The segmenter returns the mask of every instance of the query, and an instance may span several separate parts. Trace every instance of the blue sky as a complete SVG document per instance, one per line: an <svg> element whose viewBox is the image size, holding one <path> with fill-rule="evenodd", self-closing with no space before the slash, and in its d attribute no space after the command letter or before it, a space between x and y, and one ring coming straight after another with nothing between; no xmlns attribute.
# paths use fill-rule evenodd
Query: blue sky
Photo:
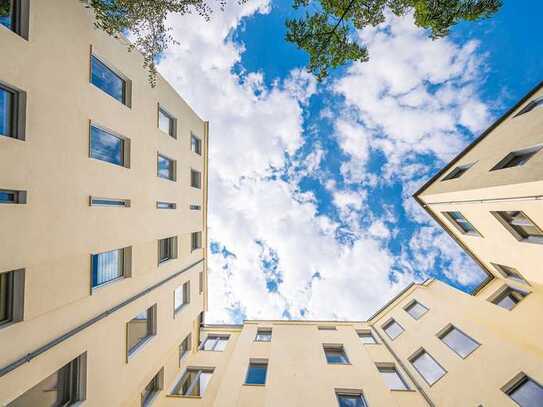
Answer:
<svg viewBox="0 0 543 407"><path fill-rule="evenodd" d="M448 38L432 42L424 31L415 28L410 17L398 18L391 15L383 25L359 33L359 40L369 45L370 63L354 63L335 71L321 84L304 71L307 56L285 40L284 19L293 15L288 1L255 0L242 7L232 6L206 25L196 19L172 18L171 24L182 46L167 53L159 68L202 117L211 121L210 151L210 319L219 322L238 322L244 318L363 319L411 281L434 276L464 290L471 290L482 278L481 272L417 206L410 197L415 190L500 115L543 78L543 44L539 41L537 16L543 15L543 4L534 2L529 11L507 0L501 12L489 20L456 26Z"/></svg>

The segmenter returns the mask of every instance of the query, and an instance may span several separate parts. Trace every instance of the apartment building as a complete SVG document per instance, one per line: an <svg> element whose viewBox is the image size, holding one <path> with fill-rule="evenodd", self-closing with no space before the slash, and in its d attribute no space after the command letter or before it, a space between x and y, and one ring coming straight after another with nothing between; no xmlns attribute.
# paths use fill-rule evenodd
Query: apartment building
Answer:
<svg viewBox="0 0 543 407"><path fill-rule="evenodd" d="M178 373L169 366L178 361L178 347L193 347L191 338L197 338L202 314L206 307L206 223L208 126L160 76L155 87L150 86L140 53L127 51L127 40L113 38L94 27L91 10L78 0L12 0L0 2L0 223L4 232L0 246L0 406L56 406L83 403L89 406L147 406L159 390Z"/></svg>

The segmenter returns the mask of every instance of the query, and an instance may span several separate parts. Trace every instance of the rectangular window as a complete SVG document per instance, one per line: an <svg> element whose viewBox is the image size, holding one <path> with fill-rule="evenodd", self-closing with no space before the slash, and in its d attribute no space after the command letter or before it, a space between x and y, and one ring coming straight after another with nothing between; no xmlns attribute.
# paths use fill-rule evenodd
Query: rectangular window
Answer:
<svg viewBox="0 0 543 407"><path fill-rule="evenodd" d="M90 130L90 157L96 159L124 167L129 168L129 140L105 130L94 125L91 125Z"/></svg>
<svg viewBox="0 0 543 407"><path fill-rule="evenodd" d="M14 32L24 38L28 40L29 0L0 0L0 25L1 25Z"/></svg>
<svg viewBox="0 0 543 407"><path fill-rule="evenodd" d="M174 291L174 313L176 313L184 306L190 303L190 281L186 281L182 286L177 287Z"/></svg>
<svg viewBox="0 0 543 407"><path fill-rule="evenodd" d="M89 202L90 206L95 206L116 207L130 207L130 200L124 199L101 198L90 196L89 198Z"/></svg>
<svg viewBox="0 0 543 407"><path fill-rule="evenodd" d="M407 313L416 320L420 319L427 311L428 313L428 308L423 305L414 299L408 306L404 308Z"/></svg>
<svg viewBox="0 0 543 407"><path fill-rule="evenodd" d="M188 368L177 385L173 388L172 394L176 395L191 396L197 396L202 397L213 375L213 368L207 368L203 369L197 368Z"/></svg>
<svg viewBox="0 0 543 407"><path fill-rule="evenodd" d="M515 117L522 115L531 111L537 108L539 108L543 107L543 97L539 97L529 102L520 112L515 115Z"/></svg>
<svg viewBox="0 0 543 407"><path fill-rule="evenodd" d="M150 338L156 334L156 305L155 305L140 313L127 323L127 352L129 356L135 352L139 348Z"/></svg>
<svg viewBox="0 0 543 407"><path fill-rule="evenodd" d="M0 136L4 136L24 140L25 138L25 124L26 102L26 93L4 85L0 81Z"/></svg>
<svg viewBox="0 0 543 407"><path fill-rule="evenodd" d="M86 397L86 352L65 365L11 402L7 404L8 407L31 406L66 406L85 401Z"/></svg>
<svg viewBox="0 0 543 407"><path fill-rule="evenodd" d="M157 201L156 204L157 209L176 209L176 203L168 202Z"/></svg>
<svg viewBox="0 0 543 407"><path fill-rule="evenodd" d="M200 272L199 273L199 294L202 294L204 290L204 272L202 271Z"/></svg>
<svg viewBox="0 0 543 407"><path fill-rule="evenodd" d="M129 93L130 89L130 81L109 67L94 55L91 55L91 83L120 102L130 107Z"/></svg>
<svg viewBox="0 0 543 407"><path fill-rule="evenodd" d="M144 407L150 406L152 402L157 395L163 387L163 369L161 369L151 380L144 388L141 393L141 406Z"/></svg>
<svg viewBox="0 0 543 407"><path fill-rule="evenodd" d="M350 363L345 352L343 345L323 345L323 347L327 363L330 364L348 364Z"/></svg>
<svg viewBox="0 0 543 407"><path fill-rule="evenodd" d="M200 189L201 187L201 173L198 171L191 169L191 185L192 187Z"/></svg>
<svg viewBox="0 0 543 407"><path fill-rule="evenodd" d="M177 138L176 131L176 119L171 115L163 109L159 107L158 114L158 125L159 129L174 138Z"/></svg>
<svg viewBox="0 0 543 407"><path fill-rule="evenodd" d="M502 276L520 283L529 285L527 281L516 269L511 267L493 263L491 263Z"/></svg>
<svg viewBox="0 0 543 407"><path fill-rule="evenodd" d="M167 179L174 181L176 180L176 161L168 158L162 155L158 154L157 159L157 175L162 178Z"/></svg>
<svg viewBox="0 0 543 407"><path fill-rule="evenodd" d="M201 150L202 145L201 144L201 140L193 134L191 134L191 148L193 152L199 155L201 155L202 151Z"/></svg>
<svg viewBox="0 0 543 407"><path fill-rule="evenodd" d="M460 212L456 211L450 212L443 212L444 215L461 233L469 235L480 236L478 232L474 227Z"/></svg>
<svg viewBox="0 0 543 407"><path fill-rule="evenodd" d="M201 350L208 351L224 351L225 348L229 339L229 335L208 335L201 347Z"/></svg>
<svg viewBox="0 0 543 407"><path fill-rule="evenodd" d="M392 319L384 325L383 326L382 328L389 337L393 340L399 336L400 334L404 332L404 330L402 326L394 320Z"/></svg>
<svg viewBox="0 0 543 407"><path fill-rule="evenodd" d="M511 310L529 294L525 292L508 286L501 290L495 295L490 299L491 302L507 310Z"/></svg>
<svg viewBox="0 0 543 407"><path fill-rule="evenodd" d="M0 189L0 204L26 204L27 196L26 191L22 191L10 190Z"/></svg>
<svg viewBox="0 0 543 407"><path fill-rule="evenodd" d="M272 338L272 330L270 329L257 329L257 335L256 333L255 341L260 342L271 342Z"/></svg>
<svg viewBox="0 0 543 407"><path fill-rule="evenodd" d="M190 205L190 210L197 210L197 211L201 210L201 206L199 205Z"/></svg>
<svg viewBox="0 0 543 407"><path fill-rule="evenodd" d="M543 148L543 145L540 145L520 150L514 151L508 154L489 171L501 170L501 169L517 167L525 165L529 160Z"/></svg>
<svg viewBox="0 0 543 407"><path fill-rule="evenodd" d="M446 371L437 363L433 357L424 350L420 350L414 357L410 358L410 362L427 383L431 385L438 381L441 377L445 375Z"/></svg>
<svg viewBox="0 0 543 407"><path fill-rule="evenodd" d="M543 406L543 387L525 374L521 373L518 378L514 379L510 385L506 385L502 390L516 403L521 407L534 407Z"/></svg>
<svg viewBox="0 0 543 407"><path fill-rule="evenodd" d="M318 326L318 330L325 331L335 331L336 329L336 327L334 326Z"/></svg>
<svg viewBox="0 0 543 407"><path fill-rule="evenodd" d="M184 339L179 346L179 358L180 362L191 350L192 344L191 334L189 333Z"/></svg>
<svg viewBox="0 0 543 407"><path fill-rule="evenodd" d="M118 249L91 255L92 288L95 288L104 284L129 275L130 267L131 247Z"/></svg>
<svg viewBox="0 0 543 407"><path fill-rule="evenodd" d="M383 378L387 386L391 390L409 390L409 387L395 367L391 366L379 366L378 370Z"/></svg>
<svg viewBox="0 0 543 407"><path fill-rule="evenodd" d="M177 237L167 237L169 238L159 239L158 242L158 263L160 264L169 260L176 259L177 257Z"/></svg>
<svg viewBox="0 0 543 407"><path fill-rule="evenodd" d="M458 178L460 177L470 169L474 164L475 163L471 163L471 164L464 165L455 167L447 176L442 179L442 181L444 181Z"/></svg>
<svg viewBox="0 0 543 407"><path fill-rule="evenodd" d="M24 269L0 273L0 328L9 324L21 321L23 320L24 294Z"/></svg>
<svg viewBox="0 0 543 407"><path fill-rule="evenodd" d="M252 385L265 385L266 381L267 371L267 367L268 363L267 360L256 360L250 362L248 368L245 381L245 384Z"/></svg>
<svg viewBox="0 0 543 407"><path fill-rule="evenodd" d="M191 249L192 251L203 248L202 247L202 232L192 232L191 237Z"/></svg>
<svg viewBox="0 0 543 407"><path fill-rule="evenodd" d="M368 407L364 397L361 393L357 394L341 393L336 392L337 399L338 401L339 407Z"/></svg>
<svg viewBox="0 0 543 407"><path fill-rule="evenodd" d="M543 243L543 232L523 211L498 211L496 212L491 212L519 241L525 241L535 243Z"/></svg>
<svg viewBox="0 0 543 407"><path fill-rule="evenodd" d="M371 331L359 331L357 333L360 339L363 344L377 344L377 342Z"/></svg>
<svg viewBox="0 0 543 407"><path fill-rule="evenodd" d="M481 345L463 332L455 327L451 325L443 333L439 335L439 339L444 343L458 355L462 358L465 358L474 351Z"/></svg>

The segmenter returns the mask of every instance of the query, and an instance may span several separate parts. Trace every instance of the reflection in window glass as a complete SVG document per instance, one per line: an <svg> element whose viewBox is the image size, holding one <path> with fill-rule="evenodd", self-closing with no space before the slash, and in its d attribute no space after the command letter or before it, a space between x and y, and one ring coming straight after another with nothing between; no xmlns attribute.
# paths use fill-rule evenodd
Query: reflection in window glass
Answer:
<svg viewBox="0 0 543 407"><path fill-rule="evenodd" d="M543 406L543 387L525 375L512 389L507 392L510 398L514 400L520 407L534 407Z"/></svg>
<svg viewBox="0 0 543 407"><path fill-rule="evenodd" d="M92 273L92 286L95 287L116 279L123 276L124 266L124 249L118 249L102 253L91 255Z"/></svg>
<svg viewBox="0 0 543 407"><path fill-rule="evenodd" d="M388 388L392 390L408 390L409 388L400 375L397 370L393 367L382 367L378 369L382 376Z"/></svg>
<svg viewBox="0 0 543 407"><path fill-rule="evenodd" d="M396 321L392 320L385 325L384 324L383 329L391 339L395 339L397 337L404 331L403 327L399 325Z"/></svg>
<svg viewBox="0 0 543 407"><path fill-rule="evenodd" d="M90 157L122 166L124 165L124 147L125 142L123 139L95 126L91 126Z"/></svg>
<svg viewBox="0 0 543 407"><path fill-rule="evenodd" d="M191 148L194 153L201 155L201 140L197 137L195 135L191 134Z"/></svg>
<svg viewBox="0 0 543 407"><path fill-rule="evenodd" d="M213 335L209 335L202 346L202 350L211 351L224 351L225 348L227 344L229 337L230 336Z"/></svg>
<svg viewBox="0 0 543 407"><path fill-rule="evenodd" d="M376 344L377 342L372 333L370 332L358 332L358 335L362 343L367 344Z"/></svg>
<svg viewBox="0 0 543 407"><path fill-rule="evenodd" d="M153 399L156 394L160 391L160 372L154 376L144 389L141 394L142 407L148 406Z"/></svg>
<svg viewBox="0 0 543 407"><path fill-rule="evenodd" d="M166 179L175 180L175 176L174 161L168 158L161 155L158 155L157 163L158 167L158 176Z"/></svg>
<svg viewBox="0 0 543 407"><path fill-rule="evenodd" d="M152 320L153 316L153 312L152 307L137 315L131 320L127 324L127 339L128 353L131 353L133 351L143 342L149 337L153 335L152 328L153 321Z"/></svg>
<svg viewBox="0 0 543 407"><path fill-rule="evenodd" d="M122 103L126 104L126 82L119 76L94 56L91 56L91 83Z"/></svg>
<svg viewBox="0 0 543 407"><path fill-rule="evenodd" d="M439 338L456 353L463 358L467 357L472 352L479 347L479 344L472 339L461 331L455 327L451 327Z"/></svg>
<svg viewBox="0 0 543 407"><path fill-rule="evenodd" d="M12 124L13 118L13 108L14 94L11 92L1 87L0 88L0 135L7 136L12 136L13 134Z"/></svg>
<svg viewBox="0 0 543 407"><path fill-rule="evenodd" d="M406 310L413 318L417 320L423 316L428 310L425 306L416 301L413 301L406 309Z"/></svg>
<svg viewBox="0 0 543 407"><path fill-rule="evenodd" d="M175 138L174 129L175 131L174 120L167 112L166 112L162 109L159 108L159 127L162 131Z"/></svg>
<svg viewBox="0 0 543 407"><path fill-rule="evenodd" d="M348 364L349 361L342 346L325 346L324 349L326 359L328 364Z"/></svg>
<svg viewBox="0 0 543 407"><path fill-rule="evenodd" d="M14 13L13 2L14 0L0 0L0 24L11 30L14 30L14 18L13 11Z"/></svg>
<svg viewBox="0 0 543 407"><path fill-rule="evenodd" d="M527 294L519 290L514 289L511 287L507 287L503 292L498 295L492 302L497 305L503 308L508 310L512 310L516 305L522 301L522 300Z"/></svg>
<svg viewBox="0 0 543 407"><path fill-rule="evenodd" d="M174 388L172 393L178 395L199 396L203 396L213 374L213 370L209 369L188 369L185 373L178 384Z"/></svg>
<svg viewBox="0 0 543 407"><path fill-rule="evenodd" d="M245 384L253 384L264 385L266 381L267 369L267 362L251 362L249 365L245 381Z"/></svg>
<svg viewBox="0 0 543 407"><path fill-rule="evenodd" d="M339 407L367 407L367 404L363 396L359 394L337 394L338 402L339 403Z"/></svg>
<svg viewBox="0 0 543 407"><path fill-rule="evenodd" d="M190 302L190 282L185 282L182 286L178 287L174 290L174 308L175 312L179 311L182 307Z"/></svg>
<svg viewBox="0 0 543 407"><path fill-rule="evenodd" d="M425 351L423 351L410 361L419 373L425 379L427 383L431 385L441 378L447 372Z"/></svg>

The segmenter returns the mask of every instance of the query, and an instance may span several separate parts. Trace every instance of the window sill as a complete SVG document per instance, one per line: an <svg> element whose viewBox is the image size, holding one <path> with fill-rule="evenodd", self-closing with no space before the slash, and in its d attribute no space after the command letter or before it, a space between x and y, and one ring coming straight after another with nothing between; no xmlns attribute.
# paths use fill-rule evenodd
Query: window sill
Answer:
<svg viewBox="0 0 543 407"><path fill-rule="evenodd" d="M415 393L418 392L414 389L388 389L392 392L406 393L405 392L411 393Z"/></svg>
<svg viewBox="0 0 543 407"><path fill-rule="evenodd" d="M259 384L247 383L243 383L243 386L254 387L265 387L265 383L263 384Z"/></svg>
<svg viewBox="0 0 543 407"><path fill-rule="evenodd" d="M118 282L126 279L128 277L122 276L120 277L119 277L96 286L92 287L91 288L91 295L95 294L95 292L99 291L103 288L105 288Z"/></svg>
<svg viewBox="0 0 543 407"><path fill-rule="evenodd" d="M176 398L181 398L198 399L202 399L202 396L185 395L169 394L165 396L167 397Z"/></svg>
<svg viewBox="0 0 543 407"><path fill-rule="evenodd" d="M177 257L171 257L173 258L169 258L158 262L158 265L159 267L167 263L172 262L172 261L177 259Z"/></svg>

